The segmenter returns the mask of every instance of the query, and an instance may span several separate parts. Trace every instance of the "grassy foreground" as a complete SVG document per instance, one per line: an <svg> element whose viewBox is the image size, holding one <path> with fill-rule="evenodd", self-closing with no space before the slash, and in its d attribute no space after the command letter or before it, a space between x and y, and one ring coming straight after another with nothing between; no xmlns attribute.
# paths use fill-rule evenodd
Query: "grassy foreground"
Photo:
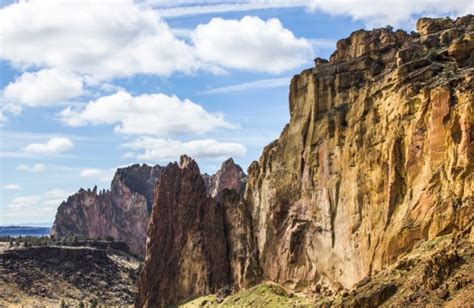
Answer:
<svg viewBox="0 0 474 308"><path fill-rule="evenodd" d="M218 303L215 295L208 295L186 302L179 306L184 308L203 307L311 307L312 302L299 295L286 291L284 288L274 283L266 282L268 283L262 283L246 290L241 291L225 298L224 302Z"/></svg>

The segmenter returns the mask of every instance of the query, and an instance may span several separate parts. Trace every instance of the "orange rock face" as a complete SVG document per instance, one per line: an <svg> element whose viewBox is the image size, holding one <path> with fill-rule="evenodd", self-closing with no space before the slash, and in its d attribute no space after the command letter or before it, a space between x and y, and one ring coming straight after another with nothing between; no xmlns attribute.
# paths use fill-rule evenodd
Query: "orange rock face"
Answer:
<svg viewBox="0 0 474 308"><path fill-rule="evenodd" d="M227 284L237 289L248 287L264 278L299 291L310 292L316 289L335 290L352 287L365 278L391 264L422 241L460 230L467 234L474 218L474 150L472 129L474 124L474 53L473 46L474 16L470 15L453 21L449 19L422 19L417 23L419 34L387 29L354 32L350 37L340 41L330 60L316 59L316 67L304 71L291 80L289 100L291 118L278 139L266 146L258 162L251 163L244 197L235 192L242 182L233 176L241 172L229 165L232 176L218 175L234 192L212 184L211 177L200 178L195 162L187 158L166 168L156 193L152 219L149 227L146 259L139 286L139 306L154 307L163 304L173 304L185 299L213 292ZM397 291L395 286L388 284L376 301L364 304L380 303ZM212 187L219 187L218 202L206 196L205 190L213 192Z"/></svg>
<svg viewBox="0 0 474 308"><path fill-rule="evenodd" d="M474 212L472 125L474 103L473 46L474 17L470 15L454 21L447 19L423 19L418 23L419 35L384 29L354 32L349 38L339 41L337 49L328 61L318 60L315 68L306 70L293 78L290 89L290 121L277 140L265 148L259 161L250 166L246 196L257 241L259 261L264 277L298 290L309 290L316 284L349 288L363 278L393 262L401 254L410 250L417 242L468 227Z"/></svg>

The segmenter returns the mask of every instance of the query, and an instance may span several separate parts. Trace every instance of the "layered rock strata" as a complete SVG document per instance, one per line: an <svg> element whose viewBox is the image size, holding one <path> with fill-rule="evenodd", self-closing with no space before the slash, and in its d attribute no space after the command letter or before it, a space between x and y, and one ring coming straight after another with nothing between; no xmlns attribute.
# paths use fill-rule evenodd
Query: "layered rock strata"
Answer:
<svg viewBox="0 0 474 308"><path fill-rule="evenodd" d="M340 40L329 61L317 59L315 68L306 70L292 79L289 98L291 119L279 138L265 148L259 161L251 164L245 200L249 205L258 246L260 264L264 277L298 290L311 290L316 284L348 289L365 277L394 262L398 256L410 250L418 242L469 227L474 213L473 131L474 115L474 16L470 15L456 20L423 18L417 22L418 33L393 32L389 29L353 32L348 39Z"/></svg>
<svg viewBox="0 0 474 308"><path fill-rule="evenodd" d="M163 168L157 165L153 167L144 164L140 165L136 164L129 167L118 169L112 181L110 190L97 192L97 188L87 190L81 189L75 194L71 196L59 206L53 226L51 230L51 235L58 237L77 236L81 238L103 238L110 237L127 243L133 253L143 256L145 251L146 237L146 230L152 205L153 191Z"/></svg>
<svg viewBox="0 0 474 308"><path fill-rule="evenodd" d="M316 59L314 68L308 69L293 78L290 87L290 120L278 140L266 146L258 162L251 163L244 198L223 189L217 201L206 197L204 190L212 191L212 179L201 180L194 162L186 157L181 163L168 166L167 176L158 187L149 232L147 255L139 286L139 307L175 303L187 298L213 292L226 284L242 289L261 279L271 280L294 290L311 292L349 289L388 266L421 242L460 230L465 233L471 228L474 212L474 170L472 159L474 151L472 127L474 123L474 17L470 15L457 19L421 19L417 24L418 33L395 32L388 28L355 32L337 43L337 49L328 60ZM377 299L377 304L398 291L390 285L386 295Z"/></svg>

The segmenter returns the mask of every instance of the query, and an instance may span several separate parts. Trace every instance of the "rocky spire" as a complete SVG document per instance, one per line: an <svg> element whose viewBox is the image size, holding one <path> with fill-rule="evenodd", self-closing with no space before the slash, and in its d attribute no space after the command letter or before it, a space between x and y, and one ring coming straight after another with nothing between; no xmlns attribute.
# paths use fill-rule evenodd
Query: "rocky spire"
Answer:
<svg viewBox="0 0 474 308"><path fill-rule="evenodd" d="M195 161L187 156L182 156L179 164L171 163L163 171L155 193L155 201L149 226L145 265L139 281L138 306L143 307L156 307L166 304L175 304L182 300L193 296L215 292L220 288L230 284L231 280L224 223L224 209L212 199L207 196L205 184Z"/></svg>

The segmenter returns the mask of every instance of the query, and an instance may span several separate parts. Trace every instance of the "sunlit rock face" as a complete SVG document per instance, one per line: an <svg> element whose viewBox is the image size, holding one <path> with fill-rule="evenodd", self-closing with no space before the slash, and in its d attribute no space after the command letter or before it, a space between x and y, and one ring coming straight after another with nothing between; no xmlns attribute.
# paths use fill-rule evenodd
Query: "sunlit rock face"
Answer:
<svg viewBox="0 0 474 308"><path fill-rule="evenodd" d="M177 303L193 297L216 292L227 287L243 289L263 280L271 280L292 289L310 292L317 288L333 290L351 287L390 264L421 241L468 228L474 214L473 147L472 139L474 88L474 17L470 15L453 21L448 19L422 19L417 23L418 33L395 32L388 28L355 32L337 43L337 49L329 60L316 59L314 67L293 77L290 87L290 120L277 140L265 147L259 160L250 165L248 177L229 159L214 176L201 175L195 162L185 155L179 163L169 164L163 172L155 193L153 212L148 230L146 257L139 284L138 306L152 307Z"/></svg>
<svg viewBox="0 0 474 308"><path fill-rule="evenodd" d="M422 18L417 24L418 33L409 34L388 29L355 32L337 43L337 49L329 60L317 59L315 68L306 70L292 79L289 98L291 119L278 140L266 146L259 160L251 165L245 197L251 216L258 248L259 262L264 277L295 289L308 290L317 283L349 288L369 274L389 264L420 241L465 228L472 219L474 196L473 147L474 57L474 17L470 15L456 20Z"/></svg>
<svg viewBox="0 0 474 308"><path fill-rule="evenodd" d="M110 190L97 192L97 188L87 190L81 189L75 194L71 196L59 206L51 232L51 235L58 237L75 236L86 238L101 238L110 237L127 243L133 253L143 256L145 251L146 232L152 205L153 191L163 168L157 165L153 167L144 164L140 165L136 164L129 167L118 169L112 181Z"/></svg>

